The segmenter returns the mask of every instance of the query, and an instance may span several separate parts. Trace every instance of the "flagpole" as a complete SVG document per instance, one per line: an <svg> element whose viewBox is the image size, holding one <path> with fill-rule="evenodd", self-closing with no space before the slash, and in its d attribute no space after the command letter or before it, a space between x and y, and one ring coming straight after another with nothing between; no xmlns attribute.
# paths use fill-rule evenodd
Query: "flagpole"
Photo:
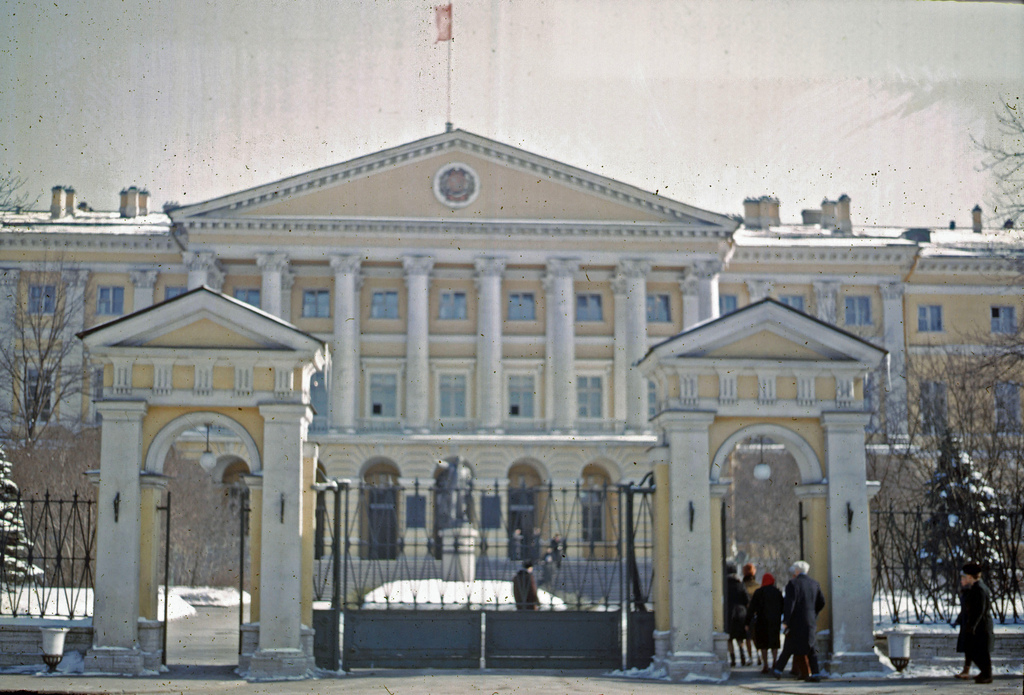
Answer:
<svg viewBox="0 0 1024 695"><path fill-rule="evenodd" d="M446 124L446 132L451 132L453 128L451 109L452 104L451 99L451 46L453 41L450 37L447 43L447 101Z"/></svg>

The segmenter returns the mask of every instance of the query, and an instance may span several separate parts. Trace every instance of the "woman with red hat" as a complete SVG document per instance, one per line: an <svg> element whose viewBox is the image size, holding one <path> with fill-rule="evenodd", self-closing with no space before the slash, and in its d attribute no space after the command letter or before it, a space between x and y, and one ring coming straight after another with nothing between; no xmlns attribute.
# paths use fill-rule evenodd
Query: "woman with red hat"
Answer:
<svg viewBox="0 0 1024 695"><path fill-rule="evenodd" d="M753 631L754 643L761 656L761 660L764 665L761 672L765 674L771 674L771 665L776 661L780 642L780 635L783 610L783 594L775 585L773 574L765 573L762 578L761 587L754 592L747 613L747 620ZM769 648L772 652L772 661L768 661L767 654Z"/></svg>

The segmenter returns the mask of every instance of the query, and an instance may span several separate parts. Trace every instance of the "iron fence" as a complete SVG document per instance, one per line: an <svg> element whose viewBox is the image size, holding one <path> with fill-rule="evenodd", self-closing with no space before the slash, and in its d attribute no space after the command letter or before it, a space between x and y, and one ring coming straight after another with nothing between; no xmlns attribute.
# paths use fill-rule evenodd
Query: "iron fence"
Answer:
<svg viewBox="0 0 1024 695"><path fill-rule="evenodd" d="M22 498L20 493L16 500L6 503L5 523L0 527L0 615L11 616L82 618L92 614L92 597L95 555L95 501L79 498L77 493L69 500L51 498L48 491L42 498Z"/></svg>
<svg viewBox="0 0 1024 695"><path fill-rule="evenodd" d="M995 619L1002 623L1024 621L1024 509L992 509L978 522L994 531L986 548L989 558L966 557L965 550L956 546L954 538L939 538L930 524L931 511L920 507L912 510L872 510L873 593L875 622L909 623L953 622L959 613L959 570L964 562L981 560L984 567L984 580L992 592L992 606Z"/></svg>
<svg viewBox="0 0 1024 695"><path fill-rule="evenodd" d="M349 610L364 608L399 609L420 608L493 610L512 607L493 592L507 591L516 572L526 560L532 561L542 610L616 610L632 599L648 606L653 572L653 527L650 494L636 496L640 488L616 485L556 487L552 485L515 486L501 480L447 491L417 479L406 485L320 484L316 511L314 593L316 600ZM460 585L458 563L449 561L452 553L472 555L477 589L469 595ZM449 495L457 495L455 503L465 510L465 525L472 533L452 536L449 522L453 502ZM504 582L508 585L487 587L487 582ZM333 563L336 549L340 562Z"/></svg>

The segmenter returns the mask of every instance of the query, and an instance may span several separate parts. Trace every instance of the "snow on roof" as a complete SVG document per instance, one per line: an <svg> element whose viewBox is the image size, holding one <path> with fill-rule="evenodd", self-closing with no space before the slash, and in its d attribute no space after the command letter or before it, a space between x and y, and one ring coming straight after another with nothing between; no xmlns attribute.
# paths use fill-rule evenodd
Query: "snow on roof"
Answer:
<svg viewBox="0 0 1024 695"><path fill-rule="evenodd" d="M0 210L0 231L14 233L79 234L168 234L171 224L170 217L160 211L134 217L123 217L117 212L76 211L74 216L69 215L55 220L48 211L5 212Z"/></svg>

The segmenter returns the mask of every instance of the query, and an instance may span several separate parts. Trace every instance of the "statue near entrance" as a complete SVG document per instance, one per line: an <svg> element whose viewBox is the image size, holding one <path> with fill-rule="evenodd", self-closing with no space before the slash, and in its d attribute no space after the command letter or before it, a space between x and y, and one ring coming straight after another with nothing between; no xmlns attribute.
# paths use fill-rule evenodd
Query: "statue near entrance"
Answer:
<svg viewBox="0 0 1024 695"><path fill-rule="evenodd" d="M437 525L440 530L470 525L472 521L472 502L470 494L471 472L465 461L459 455L438 461L440 471L436 479L436 505Z"/></svg>

